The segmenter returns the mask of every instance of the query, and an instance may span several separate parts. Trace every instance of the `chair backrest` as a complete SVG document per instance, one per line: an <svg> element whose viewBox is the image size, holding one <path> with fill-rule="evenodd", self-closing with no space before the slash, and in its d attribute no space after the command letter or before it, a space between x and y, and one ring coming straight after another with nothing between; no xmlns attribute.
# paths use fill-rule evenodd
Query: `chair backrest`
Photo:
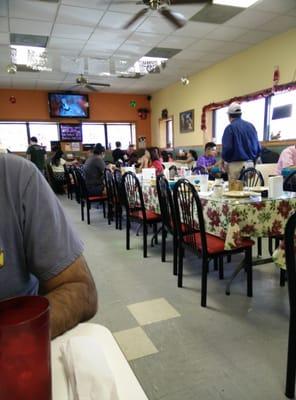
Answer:
<svg viewBox="0 0 296 400"><path fill-rule="evenodd" d="M177 228L179 239L194 249L197 249L196 233L199 232L201 237L202 253L204 257L208 257L206 233L201 201L194 186L186 179L179 179L175 185L173 191L174 206L175 208L177 224Z"/></svg>
<svg viewBox="0 0 296 400"><path fill-rule="evenodd" d="M284 179L283 187L283 190L286 191L296 192L296 170L292 172Z"/></svg>
<svg viewBox="0 0 296 400"><path fill-rule="evenodd" d="M146 213L143 196L142 189L139 181L137 177L133 172L130 171L125 173L122 177L122 186L124 203L126 210L127 217L131 212L136 211L142 211L144 223L146 220Z"/></svg>
<svg viewBox="0 0 296 400"><path fill-rule="evenodd" d="M79 168L74 168L74 171L78 182L80 193L80 197L82 198L86 198L88 195L85 179L82 172Z"/></svg>
<svg viewBox="0 0 296 400"><path fill-rule="evenodd" d="M194 166L196 167L192 168L192 174L208 174L208 172L206 168L202 166Z"/></svg>
<svg viewBox="0 0 296 400"><path fill-rule="evenodd" d="M295 318L296 306L296 274L295 245L295 241L296 219L296 212L289 218L285 228L285 232L284 236L285 248L286 264L288 280L288 285L289 297L291 312L291 318Z"/></svg>
<svg viewBox="0 0 296 400"><path fill-rule="evenodd" d="M105 168L104 172L105 186L106 186L108 203L111 205L115 205L116 201L116 192L114 180L112 171L108 168Z"/></svg>
<svg viewBox="0 0 296 400"><path fill-rule="evenodd" d="M157 190L160 208L162 221L168 230L173 234L176 229L177 229L176 224L176 218L173 200L171 191L167 180L163 174L157 176L156 185L157 183Z"/></svg>
<svg viewBox="0 0 296 400"><path fill-rule="evenodd" d="M119 204L124 205L124 197L122 185L122 174L120 170L119 169L115 169L114 172L114 178L115 188L116 192L117 200L119 203Z"/></svg>
<svg viewBox="0 0 296 400"><path fill-rule="evenodd" d="M252 167L250 167L242 170L239 177L239 180L243 181L245 187L246 186L251 187L260 186L264 186L264 180L262 175L261 172Z"/></svg>

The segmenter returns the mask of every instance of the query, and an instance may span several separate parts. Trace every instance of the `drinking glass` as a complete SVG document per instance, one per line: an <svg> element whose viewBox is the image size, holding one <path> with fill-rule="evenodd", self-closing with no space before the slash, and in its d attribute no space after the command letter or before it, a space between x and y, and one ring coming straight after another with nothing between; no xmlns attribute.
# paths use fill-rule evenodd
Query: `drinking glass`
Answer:
<svg viewBox="0 0 296 400"><path fill-rule="evenodd" d="M200 187L200 191L202 192L206 192L208 189L208 174L203 174L199 176L200 184L199 183Z"/></svg>
<svg viewBox="0 0 296 400"><path fill-rule="evenodd" d="M0 301L0 399L27 400L39 399L48 400L52 400L51 387L50 350L49 309L49 302L45 297L37 296L22 296Z"/></svg>

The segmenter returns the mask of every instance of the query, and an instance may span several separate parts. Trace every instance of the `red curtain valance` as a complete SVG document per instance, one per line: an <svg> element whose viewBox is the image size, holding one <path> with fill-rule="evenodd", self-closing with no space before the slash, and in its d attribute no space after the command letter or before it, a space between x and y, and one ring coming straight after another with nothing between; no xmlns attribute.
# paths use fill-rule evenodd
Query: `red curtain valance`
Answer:
<svg viewBox="0 0 296 400"><path fill-rule="evenodd" d="M296 90L296 82L292 82L280 85L276 85L270 88L265 89L246 95L236 97L223 101L215 103L211 103L204 106L202 110L201 119L201 128L204 132L206 129L206 114L207 112L227 106L233 102L239 102L255 100L263 97L267 97L278 91L292 90Z"/></svg>

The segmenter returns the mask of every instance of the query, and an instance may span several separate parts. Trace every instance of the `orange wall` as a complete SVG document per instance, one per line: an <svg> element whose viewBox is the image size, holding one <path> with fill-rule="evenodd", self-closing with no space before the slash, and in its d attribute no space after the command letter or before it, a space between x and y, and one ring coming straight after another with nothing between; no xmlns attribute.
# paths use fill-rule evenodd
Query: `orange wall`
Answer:
<svg viewBox="0 0 296 400"><path fill-rule="evenodd" d="M136 127L137 137L142 136L146 136L147 145L151 145L151 124L150 117L151 113L148 114L147 119L142 120L138 117L137 108L145 108L150 109L150 104L145 95L117 94L89 93L90 113L90 118L84 121L91 122L136 122ZM24 90L4 89L0 89L0 120L5 121L38 121L77 122L77 119L70 120L68 119L54 119L49 117L47 95L47 91ZM130 100L136 100L136 108L130 107ZM10 100L13 95L15 99L15 104Z"/></svg>

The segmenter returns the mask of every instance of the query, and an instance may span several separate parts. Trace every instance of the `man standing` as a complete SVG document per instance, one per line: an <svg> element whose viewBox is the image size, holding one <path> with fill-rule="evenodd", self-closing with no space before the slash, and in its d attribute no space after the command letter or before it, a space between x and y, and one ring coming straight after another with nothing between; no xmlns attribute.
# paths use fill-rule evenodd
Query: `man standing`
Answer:
<svg viewBox="0 0 296 400"><path fill-rule="evenodd" d="M243 167L247 167L255 163L261 152L261 147L258 138L256 129L251 123L241 119L242 111L239 103L234 102L229 105L228 113L230 124L225 128L222 140L222 159L227 162L228 173L229 179L238 179L241 171Z"/></svg>
<svg viewBox="0 0 296 400"><path fill-rule="evenodd" d="M44 148L38 144L38 141L36 137L31 137L30 140L30 145L27 150L27 159L34 163L39 170L43 173L44 173L45 166L46 152Z"/></svg>
<svg viewBox="0 0 296 400"><path fill-rule="evenodd" d="M115 165L120 159L122 162L123 163L126 157L125 156L125 150L124 152L121 148L121 143L120 141L116 141L115 146L116 144L116 149L112 152L113 162Z"/></svg>

